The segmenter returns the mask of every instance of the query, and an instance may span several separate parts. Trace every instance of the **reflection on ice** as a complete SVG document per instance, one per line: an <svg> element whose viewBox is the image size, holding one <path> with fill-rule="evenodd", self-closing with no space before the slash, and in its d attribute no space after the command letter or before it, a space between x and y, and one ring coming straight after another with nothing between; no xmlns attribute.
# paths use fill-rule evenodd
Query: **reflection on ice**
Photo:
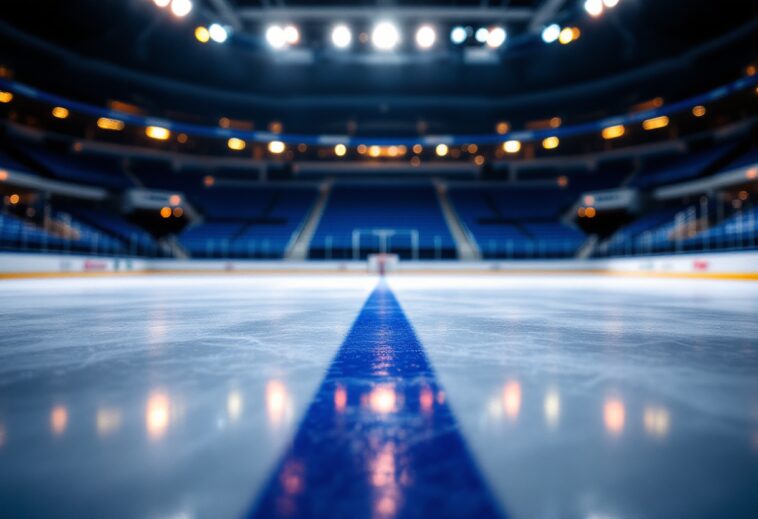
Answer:
<svg viewBox="0 0 758 519"><path fill-rule="evenodd" d="M435 516L493 518L500 516L467 450L454 418L421 346L392 294L380 285L369 299L337 354L284 459L258 501L252 517L269 519L277 517L372 517L380 519ZM295 466L295 474L304 476L303 491L295 496L289 480ZM521 406L520 385L516 390L517 408Z"/></svg>
<svg viewBox="0 0 758 519"><path fill-rule="evenodd" d="M398 398L395 388L393 384L384 384L376 386L372 389L368 396L368 401L371 411L378 414L385 414L394 412L397 410Z"/></svg>
<svg viewBox="0 0 758 519"><path fill-rule="evenodd" d="M503 406L507 417L513 421L517 421L521 407L522 397L521 385L518 381L512 380L505 384L503 391Z"/></svg>
<svg viewBox="0 0 758 519"><path fill-rule="evenodd" d="M68 411L66 406L62 405L56 405L52 410L50 414L50 424L51 430L54 436L61 436L66 430L68 423Z"/></svg>
<svg viewBox="0 0 758 519"><path fill-rule="evenodd" d="M619 436L622 434L625 424L625 407L623 402L619 399L615 397L606 399L603 410L604 422L606 430L611 436Z"/></svg>
<svg viewBox="0 0 758 519"><path fill-rule="evenodd" d="M280 380L270 380L266 386L265 392L267 417L270 425L275 428L285 425L291 422L293 415L293 403L285 385Z"/></svg>
<svg viewBox="0 0 758 519"><path fill-rule="evenodd" d="M425 385L421 389L419 396L419 402L420 408L423 414L427 415L432 413L434 404L435 398L433 390L429 387Z"/></svg>
<svg viewBox="0 0 758 519"><path fill-rule="evenodd" d="M645 430L650 436L657 438L663 438L668 435L670 424L670 414L666 408L659 406L648 406L644 408L643 422Z"/></svg>
<svg viewBox="0 0 758 519"><path fill-rule="evenodd" d="M229 392L227 399L227 414L230 422L235 423L240 417L242 413L243 401L242 395L238 390L233 390Z"/></svg>
<svg viewBox="0 0 758 519"><path fill-rule="evenodd" d="M155 391L149 395L147 400L145 417L147 434L151 440L159 440L164 436L168 429L170 420L171 404L168 396L164 393L160 391Z"/></svg>
<svg viewBox="0 0 758 519"><path fill-rule="evenodd" d="M545 396L543 405L544 409L544 414L547 425L551 428L556 427L560 419L561 408L560 407L560 397L559 392L555 389L549 389Z"/></svg>
<svg viewBox="0 0 758 519"><path fill-rule="evenodd" d="M335 410L339 413L344 412L347 406L348 399L347 390L343 385L337 384L334 395L334 402Z"/></svg>
<svg viewBox="0 0 758 519"><path fill-rule="evenodd" d="M394 516L398 509L398 501L400 497L400 487L398 481L396 454L396 448L394 442L389 442L381 446L369 463L370 480L371 484L374 488L374 493L373 500L374 504L373 511L375 517L390 517Z"/></svg>
<svg viewBox="0 0 758 519"><path fill-rule="evenodd" d="M108 408L98 408L96 415L96 427L99 437L107 437L118 429L121 425L122 415L118 409Z"/></svg>

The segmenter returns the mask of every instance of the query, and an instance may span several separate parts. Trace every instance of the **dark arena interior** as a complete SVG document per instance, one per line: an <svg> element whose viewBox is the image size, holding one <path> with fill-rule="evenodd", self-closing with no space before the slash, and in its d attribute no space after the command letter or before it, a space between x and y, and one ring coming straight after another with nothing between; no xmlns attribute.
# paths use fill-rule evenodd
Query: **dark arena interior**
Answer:
<svg viewBox="0 0 758 519"><path fill-rule="evenodd" d="M0 9L0 383L0 518L231 519L255 518L756 519L758 506L758 1L739 0L3 0Z"/></svg>

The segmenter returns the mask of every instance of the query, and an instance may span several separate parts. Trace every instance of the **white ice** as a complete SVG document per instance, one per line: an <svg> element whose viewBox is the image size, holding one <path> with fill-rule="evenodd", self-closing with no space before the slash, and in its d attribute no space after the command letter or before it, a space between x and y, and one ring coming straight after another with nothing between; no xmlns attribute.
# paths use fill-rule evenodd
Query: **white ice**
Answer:
<svg viewBox="0 0 758 519"><path fill-rule="evenodd" d="M335 353L377 279L370 276L217 276L157 276L0 282L0 510L13 509L19 516L235 518L246 511L291 437ZM757 509L758 459L758 283L581 276L447 276L397 275L389 281L426 350L474 456L496 496L513 518L638 518L742 516L748 506Z"/></svg>

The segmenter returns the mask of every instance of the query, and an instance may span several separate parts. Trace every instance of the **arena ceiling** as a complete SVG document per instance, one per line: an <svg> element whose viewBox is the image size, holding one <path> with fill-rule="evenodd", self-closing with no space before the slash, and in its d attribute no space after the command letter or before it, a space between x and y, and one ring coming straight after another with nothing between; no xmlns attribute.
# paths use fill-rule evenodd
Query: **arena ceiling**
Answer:
<svg viewBox="0 0 758 519"><path fill-rule="evenodd" d="M340 129L350 120L363 122L365 131L406 131L422 119L478 129L477 121L507 117L510 121L558 114L590 118L613 113L657 95L671 100L696 94L732 80L755 55L758 47L758 3L739 0L621 0L614 10L594 20L583 9L584 0L418 0L414 1L194 0L194 9L188 17L179 20L156 8L152 0L80 0L76 2L51 2L44 0L7 0L1 12L0 59L23 81L76 98L100 103L105 97L124 99L156 111L207 115L232 114L241 118L268 117L297 118L302 131ZM331 50L327 33L338 21L351 25L357 37L381 18L395 20L409 43L418 24L432 22L438 29L440 46L425 54L407 43L389 57L374 52L369 44L356 46L346 53ZM495 24L507 29L508 39L502 47L487 53L450 44L448 33L456 24L472 28ZM302 42L288 52L275 52L265 43L266 26L285 21L298 25ZM551 23L580 28L581 38L569 45L545 44L540 32ZM196 26L220 23L229 29L230 37L224 45L200 44L193 35Z"/></svg>

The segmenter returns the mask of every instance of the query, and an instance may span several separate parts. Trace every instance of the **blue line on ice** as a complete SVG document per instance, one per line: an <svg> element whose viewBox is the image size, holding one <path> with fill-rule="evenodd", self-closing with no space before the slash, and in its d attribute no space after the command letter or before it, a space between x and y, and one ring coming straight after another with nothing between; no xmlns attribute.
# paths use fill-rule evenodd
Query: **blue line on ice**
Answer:
<svg viewBox="0 0 758 519"><path fill-rule="evenodd" d="M368 299L335 357L291 444L249 514L251 518L305 517L312 518L377 518L456 517L497 518L505 515L494 499L473 460L424 350L391 290L382 281Z"/></svg>

